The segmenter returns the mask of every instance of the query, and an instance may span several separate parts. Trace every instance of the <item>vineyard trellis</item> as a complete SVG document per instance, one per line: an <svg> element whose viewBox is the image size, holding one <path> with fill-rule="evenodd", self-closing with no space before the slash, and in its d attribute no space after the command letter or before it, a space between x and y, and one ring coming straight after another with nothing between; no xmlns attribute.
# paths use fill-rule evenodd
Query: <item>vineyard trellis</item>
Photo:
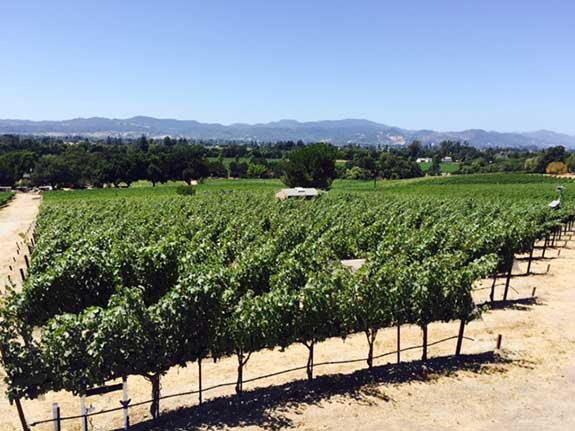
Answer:
<svg viewBox="0 0 575 431"><path fill-rule="evenodd" d="M466 324L482 314L472 298L473 282L490 275L506 277L504 296L506 300L515 254L532 252L537 240L544 239L542 255L561 238L564 230L571 229L575 214L574 208L566 203L558 212L548 209L545 199L550 195L539 190L531 196L514 199L448 199L431 196L413 197L339 194L307 202L275 202L262 193L212 194L191 199L115 200L45 203L31 241L31 263L21 292L12 291L2 306L0 324L0 348L10 399L35 398L49 391L66 390L81 396L108 381L139 374L150 381L152 388L150 412L155 419L159 414L160 378L173 366L233 356L238 360L236 390L240 397L245 383L243 370L253 352L300 343L308 348L307 379L313 378L315 344L329 338L364 332L367 340L367 366L373 368L373 345L381 328L398 327L397 357L399 361L401 325L417 324L422 330L422 360L427 359L428 324L438 321L460 321L456 350L459 354ZM344 259L366 258L366 263L354 273L339 262Z"/></svg>
<svg viewBox="0 0 575 431"><path fill-rule="evenodd" d="M92 417L122 411L124 412L125 417L129 416L129 409L153 403L155 400L152 399L131 403L131 401L126 402L125 395L119 407L105 409L95 412L66 416L61 416L59 409L54 413L52 418L34 421L27 425L32 428L44 424L57 422L59 424L67 421L80 420L84 421ZM238 382L228 382L226 383L220 383L203 389L193 390L165 395L159 396L158 401L191 395L198 395L199 405L201 405L201 396L207 392L224 387L229 387L236 386ZM243 380L243 383L250 383L269 378L298 371L307 370L307 365L305 365L258 376ZM333 361L327 361L314 364L314 367L333 365L349 364L361 362L366 362L366 358L357 358L355 359L345 359ZM455 339L459 340L457 349L459 349L460 340L474 341L474 338L464 337L461 339L457 335L444 338L427 344L428 347L435 346ZM373 360L379 359L400 353L396 351L389 351L372 357ZM405 352L412 350L422 349L424 345L408 346L400 351ZM124 422L124 429L130 429L129 420ZM461 355L456 350L456 356ZM500 345L496 347L499 349Z"/></svg>

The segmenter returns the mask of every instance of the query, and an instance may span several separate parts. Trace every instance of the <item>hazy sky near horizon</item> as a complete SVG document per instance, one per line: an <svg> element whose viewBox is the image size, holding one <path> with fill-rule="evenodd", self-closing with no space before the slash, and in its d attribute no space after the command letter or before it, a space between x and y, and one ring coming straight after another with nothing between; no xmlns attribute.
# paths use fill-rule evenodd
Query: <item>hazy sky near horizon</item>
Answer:
<svg viewBox="0 0 575 431"><path fill-rule="evenodd" d="M225 123L274 121L284 118L303 120L362 118L405 128L452 130L476 128L504 131L546 129L575 134L575 2L568 0L444 0L392 1L360 0L220 1L84 0L0 0L0 118L60 120L77 117L100 116L121 118L139 115Z"/></svg>

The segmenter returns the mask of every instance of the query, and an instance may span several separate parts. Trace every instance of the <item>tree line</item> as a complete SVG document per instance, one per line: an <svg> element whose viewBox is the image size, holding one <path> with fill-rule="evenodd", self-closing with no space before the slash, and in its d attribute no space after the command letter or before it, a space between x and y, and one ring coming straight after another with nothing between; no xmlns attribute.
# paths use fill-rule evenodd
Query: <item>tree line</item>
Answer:
<svg viewBox="0 0 575 431"><path fill-rule="evenodd" d="M575 169L575 156L567 152L564 147L554 147L540 151L509 149L478 149L461 142L445 141L436 146L425 145L415 141L404 147L363 147L352 145L337 147L327 144L306 145L302 142L250 143L201 141L169 138L153 139L143 136L137 139L110 138L103 140L40 138L5 135L0 137L0 186L51 186L55 188L114 187L128 187L138 180L149 180L153 185L170 181L184 181L188 183L205 178L283 178L287 185L326 187L336 178L360 180L409 178L441 174L441 160L449 157L461 164L455 174L515 171L561 173ZM425 172L417 161L423 157L433 161Z"/></svg>

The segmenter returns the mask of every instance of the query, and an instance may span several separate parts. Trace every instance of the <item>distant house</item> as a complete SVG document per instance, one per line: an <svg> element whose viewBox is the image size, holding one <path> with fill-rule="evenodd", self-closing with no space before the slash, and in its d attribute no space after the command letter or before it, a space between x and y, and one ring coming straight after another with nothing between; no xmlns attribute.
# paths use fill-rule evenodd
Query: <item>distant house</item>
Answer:
<svg viewBox="0 0 575 431"><path fill-rule="evenodd" d="M441 162L448 163L454 162L453 161L452 157L448 156L441 158Z"/></svg>
<svg viewBox="0 0 575 431"><path fill-rule="evenodd" d="M299 198L310 199L319 195L319 191L314 188L310 188L297 187L291 188L283 189L276 193L275 197L279 200L284 200L292 198Z"/></svg>
<svg viewBox="0 0 575 431"><path fill-rule="evenodd" d="M432 158L417 158L416 162L419 163L432 163Z"/></svg>

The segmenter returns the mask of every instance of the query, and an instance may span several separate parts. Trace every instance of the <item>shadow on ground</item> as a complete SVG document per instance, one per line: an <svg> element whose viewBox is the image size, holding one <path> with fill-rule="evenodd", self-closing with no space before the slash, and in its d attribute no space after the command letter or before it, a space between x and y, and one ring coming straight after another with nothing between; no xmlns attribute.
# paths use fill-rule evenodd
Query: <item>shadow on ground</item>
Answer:
<svg viewBox="0 0 575 431"><path fill-rule="evenodd" d="M497 300L492 302L488 301L484 303L479 305L479 306L484 308L488 310L495 310L510 309L522 311L530 311L534 305L545 305L545 303L536 297L525 297L527 298L522 298L510 300Z"/></svg>
<svg viewBox="0 0 575 431"><path fill-rule="evenodd" d="M310 383L304 380L295 381L280 385L254 389L243 393L240 406L236 396L229 396L209 400L201 406L188 407L165 413L159 420L145 422L134 425L129 429L141 431L193 430L199 428L218 428L248 426L253 425L272 430L294 427L294 423L287 415L296 411L302 405L313 405L338 395L342 395L357 402L370 403L375 402L374 397L389 401L388 397L374 385L381 384L397 384L428 380L443 376L448 376L460 371L469 371L477 373L494 372L502 372L502 367L488 367L489 364L503 364L511 361L491 351L479 354L438 357L430 359L424 363L419 361L397 364L388 364L376 367L371 372L367 369L355 371L351 374L340 374L320 376Z"/></svg>

